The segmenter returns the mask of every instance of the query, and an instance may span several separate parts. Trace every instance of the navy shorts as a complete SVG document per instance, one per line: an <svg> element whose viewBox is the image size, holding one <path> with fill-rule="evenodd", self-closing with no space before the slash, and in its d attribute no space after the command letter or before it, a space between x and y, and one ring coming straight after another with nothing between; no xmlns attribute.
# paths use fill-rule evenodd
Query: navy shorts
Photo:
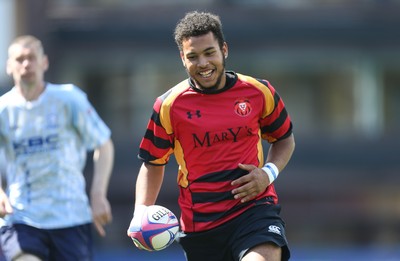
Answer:
<svg viewBox="0 0 400 261"><path fill-rule="evenodd" d="M52 260L63 261L68 261L72 260L81 261L87 261L92 260L92 245L91 224L86 224L67 228L57 229L40 229L22 224L15 224L12 226L5 226L1 228L1 246L5 257L9 260L22 253L28 253L36 256L46 261Z"/></svg>
<svg viewBox="0 0 400 261"><path fill-rule="evenodd" d="M219 227L204 232L188 233L181 233L177 240L183 247L187 260L192 261L218 261L222 260L226 261L230 260L235 261L241 260L248 250L258 245L269 242L276 244L282 248L282 260L289 260L290 252L285 234L285 224L279 215L280 209L279 205L267 205L256 206L248 210L236 218Z"/></svg>

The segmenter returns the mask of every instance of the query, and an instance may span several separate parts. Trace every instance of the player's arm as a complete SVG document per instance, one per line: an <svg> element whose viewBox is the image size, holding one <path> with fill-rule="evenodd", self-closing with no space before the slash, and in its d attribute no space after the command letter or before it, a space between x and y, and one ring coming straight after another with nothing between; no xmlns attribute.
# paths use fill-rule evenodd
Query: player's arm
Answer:
<svg viewBox="0 0 400 261"><path fill-rule="evenodd" d="M164 166L152 165L147 163L143 163L139 171L136 183L135 205L146 205L146 206L155 204L157 198L160 191L163 180L164 172Z"/></svg>
<svg viewBox="0 0 400 261"><path fill-rule="evenodd" d="M3 218L5 215L10 214L14 211L13 210L8 197L3 188L4 188L3 183L3 173L5 174L6 173L7 159L6 160L5 146L6 142L0 134L0 218Z"/></svg>
<svg viewBox="0 0 400 261"><path fill-rule="evenodd" d="M276 141L270 145L267 157L266 162L270 162L274 164L278 169L280 171L282 171L285 167L291 158L295 148L295 141L294 136L292 133L291 135L284 139Z"/></svg>
<svg viewBox="0 0 400 261"><path fill-rule="evenodd" d="M161 188L164 174L165 166L156 165L152 165L147 163L143 163L139 171L136 183L135 203L135 207L133 217L130 223L127 231L127 235L130 236L132 232L136 230L137 227L140 227L141 223L141 218L147 206L156 204L155 203Z"/></svg>
<svg viewBox="0 0 400 261"><path fill-rule="evenodd" d="M10 214L14 211L13 210L8 198L6 194L2 188L0 188L0 218L3 218L5 215Z"/></svg>
<svg viewBox="0 0 400 261"><path fill-rule="evenodd" d="M114 146L111 138L102 145L94 151L93 159L94 165L94 171L92 184L90 192L91 200L92 213L95 227L98 232L101 236L105 236L105 231L103 226L112 221L111 207L107 198L107 191L112 170L114 161Z"/></svg>
<svg viewBox="0 0 400 261"><path fill-rule="evenodd" d="M249 174L235 180L231 184L238 187L232 190L232 193L236 199L241 199L242 202L246 202L256 197L260 193L264 191L276 178L279 172L282 171L289 161L293 153L295 146L294 136L292 134L284 139L273 142L270 146L266 162L268 163L262 168L258 168L257 166L245 164L239 164L239 168L240 168L249 172Z"/></svg>

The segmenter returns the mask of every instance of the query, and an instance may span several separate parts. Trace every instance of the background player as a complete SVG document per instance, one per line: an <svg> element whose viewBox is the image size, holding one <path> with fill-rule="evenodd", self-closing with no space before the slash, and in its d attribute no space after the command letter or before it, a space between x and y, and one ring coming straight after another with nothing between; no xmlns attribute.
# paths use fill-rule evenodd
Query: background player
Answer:
<svg viewBox="0 0 400 261"><path fill-rule="evenodd" d="M5 218L6 225L1 230L1 247L8 260L92 260L91 222L94 221L94 225L101 236L105 235L104 225L110 222L112 218L110 205L106 197L109 180L113 166L114 150L110 130L100 118L81 90L72 84L53 84L44 81L44 75L49 65L48 58L44 53L41 41L30 35L18 37L14 40L8 49L7 73L13 77L15 86L0 98L0 156L7 183L7 194L0 188L0 216ZM90 190L91 200L91 209L85 189L85 180L82 173L85 163L88 150L94 150L94 172L92 185Z"/></svg>
<svg viewBox="0 0 400 261"><path fill-rule="evenodd" d="M164 176L164 167L173 152L179 165L178 182L180 192L178 201L181 211L180 223L182 232L179 242L183 247L187 259L191 261L202 260L245 260L249 261L268 260L288 260L290 255L285 234L284 221L279 217L280 209L273 182L289 161L295 147L291 121L281 98L268 81L259 79L225 70L225 60L228 56L228 46L224 38L219 17L210 13L190 12L175 27L175 39L179 49L182 62L189 77L156 99L146 133L141 142L139 156L143 161L136 183L135 210L131 225L137 222L146 206L155 204ZM265 165L262 146L262 138L271 143Z"/></svg>

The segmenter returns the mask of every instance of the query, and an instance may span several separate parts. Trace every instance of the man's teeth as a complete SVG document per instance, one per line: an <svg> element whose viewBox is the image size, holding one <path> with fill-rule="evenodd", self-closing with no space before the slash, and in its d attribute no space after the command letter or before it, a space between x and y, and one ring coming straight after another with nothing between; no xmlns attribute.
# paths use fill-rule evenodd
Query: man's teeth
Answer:
<svg viewBox="0 0 400 261"><path fill-rule="evenodd" d="M207 70L209 71L200 72L199 74L203 77L207 77L211 76L212 72L212 70Z"/></svg>

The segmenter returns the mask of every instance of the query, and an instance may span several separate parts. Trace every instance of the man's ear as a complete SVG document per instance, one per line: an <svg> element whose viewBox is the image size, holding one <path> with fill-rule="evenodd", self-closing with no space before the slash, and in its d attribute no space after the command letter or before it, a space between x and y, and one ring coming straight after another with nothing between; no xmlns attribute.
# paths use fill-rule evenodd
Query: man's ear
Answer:
<svg viewBox="0 0 400 261"><path fill-rule="evenodd" d="M7 75L11 76L12 74L12 70L11 65L9 59L8 59L6 63L6 71Z"/></svg>
<svg viewBox="0 0 400 261"><path fill-rule="evenodd" d="M228 46L226 42L224 42L222 49L223 54L226 60L227 57L228 59Z"/></svg>
<svg viewBox="0 0 400 261"><path fill-rule="evenodd" d="M47 71L49 67L49 62L48 57L49 56L45 55L44 54L42 62L43 70L46 71Z"/></svg>
<svg viewBox="0 0 400 261"><path fill-rule="evenodd" d="M186 68L184 56L183 52L181 50L180 54L181 60L184 67Z"/></svg>

